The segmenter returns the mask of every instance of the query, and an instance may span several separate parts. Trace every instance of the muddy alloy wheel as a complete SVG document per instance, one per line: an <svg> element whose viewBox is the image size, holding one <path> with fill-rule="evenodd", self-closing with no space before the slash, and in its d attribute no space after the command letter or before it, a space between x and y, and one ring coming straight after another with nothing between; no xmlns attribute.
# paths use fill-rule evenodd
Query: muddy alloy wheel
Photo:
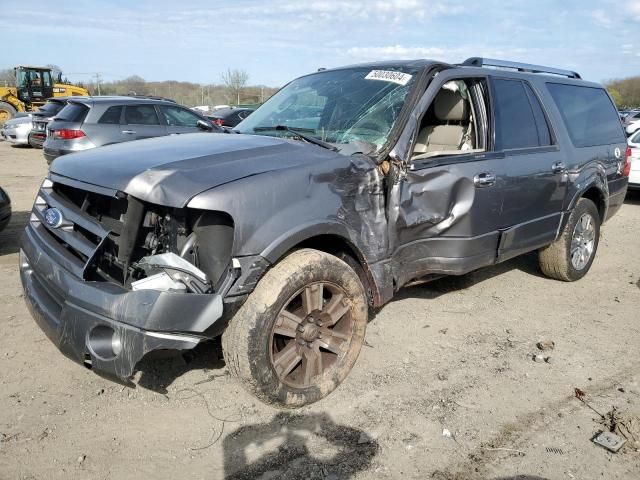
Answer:
<svg viewBox="0 0 640 480"><path fill-rule="evenodd" d="M280 380L293 387L308 387L321 382L321 377L344 359L345 355L349 348L353 334L353 324L350 311L350 302L344 288L328 283L319 282L307 285L291 297L276 319L271 334L271 362Z"/></svg>
<svg viewBox="0 0 640 480"><path fill-rule="evenodd" d="M238 312L234 315L222 337L223 350L230 373L240 379L244 387L263 401L280 407L295 408L318 401L333 391L346 377L354 365L364 341L368 312L364 289L358 275L348 264L336 257L316 250L304 249L292 253L279 262L266 273Z"/></svg>

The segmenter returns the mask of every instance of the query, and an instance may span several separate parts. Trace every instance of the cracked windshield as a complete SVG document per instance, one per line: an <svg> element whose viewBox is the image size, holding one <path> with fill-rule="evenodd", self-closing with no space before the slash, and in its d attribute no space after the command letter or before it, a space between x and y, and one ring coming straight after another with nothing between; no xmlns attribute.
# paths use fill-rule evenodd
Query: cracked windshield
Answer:
<svg viewBox="0 0 640 480"><path fill-rule="evenodd" d="M402 70L343 69L335 71L321 72L297 79L287 85L235 129L241 133L293 137L298 133L327 143L341 151L346 144L363 143L368 145L367 153L374 153L384 145L399 115L407 95L415 81L416 72L410 69Z"/></svg>

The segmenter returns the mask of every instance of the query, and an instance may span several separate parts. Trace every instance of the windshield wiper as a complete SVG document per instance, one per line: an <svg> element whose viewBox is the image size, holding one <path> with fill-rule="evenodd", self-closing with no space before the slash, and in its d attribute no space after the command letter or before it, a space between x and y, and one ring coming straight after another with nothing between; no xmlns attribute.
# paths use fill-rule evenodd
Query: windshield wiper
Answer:
<svg viewBox="0 0 640 480"><path fill-rule="evenodd" d="M254 132L275 130L280 131L285 131L290 132L308 142L322 147L328 149L332 151L338 151L338 148L324 141L309 135L305 134L301 132L315 132L315 130L302 128L291 127L284 125L277 125L273 126L269 126L257 127L253 128Z"/></svg>

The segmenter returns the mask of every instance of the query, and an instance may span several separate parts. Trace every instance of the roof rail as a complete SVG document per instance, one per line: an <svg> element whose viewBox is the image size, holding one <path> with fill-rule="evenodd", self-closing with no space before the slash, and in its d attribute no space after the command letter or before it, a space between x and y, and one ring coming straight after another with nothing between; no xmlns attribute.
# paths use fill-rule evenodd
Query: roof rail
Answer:
<svg viewBox="0 0 640 480"><path fill-rule="evenodd" d="M143 95L135 94L127 94L126 97L145 99L157 100L161 100L168 101L173 103L177 103L175 100L168 98L160 96L152 95L147 95L141 94Z"/></svg>
<svg viewBox="0 0 640 480"><path fill-rule="evenodd" d="M471 57L466 60L460 65L464 66L483 67L496 67L510 69L514 69L521 72L536 73L543 73L564 76L569 78L580 79L582 78L577 72L568 70L559 69L551 67L508 61L478 57Z"/></svg>

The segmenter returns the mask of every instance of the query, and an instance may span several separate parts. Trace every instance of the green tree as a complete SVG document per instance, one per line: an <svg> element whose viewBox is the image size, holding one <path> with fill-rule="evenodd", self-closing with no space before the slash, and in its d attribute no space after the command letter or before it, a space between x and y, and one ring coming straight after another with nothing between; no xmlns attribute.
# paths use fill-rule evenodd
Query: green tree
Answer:
<svg viewBox="0 0 640 480"><path fill-rule="evenodd" d="M624 105L623 98L621 94L618 90L613 87L609 86L607 89L615 104L617 108L622 108Z"/></svg>

